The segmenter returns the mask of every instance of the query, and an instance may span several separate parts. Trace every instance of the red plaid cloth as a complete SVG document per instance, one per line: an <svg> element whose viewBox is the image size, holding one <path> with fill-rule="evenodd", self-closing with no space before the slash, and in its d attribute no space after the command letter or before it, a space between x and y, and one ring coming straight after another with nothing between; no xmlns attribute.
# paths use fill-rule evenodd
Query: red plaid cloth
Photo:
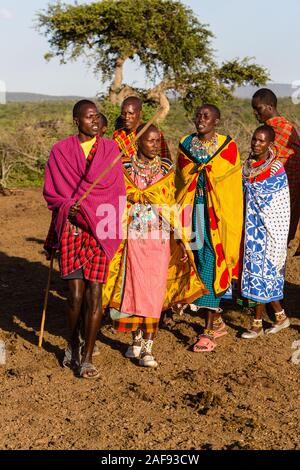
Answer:
<svg viewBox="0 0 300 470"><path fill-rule="evenodd" d="M96 140L91 149L88 156L86 157L87 165L89 165L92 161L97 151L98 146L100 138L100 136L98 135L96 135Z"/></svg>
<svg viewBox="0 0 300 470"><path fill-rule="evenodd" d="M55 229L55 214L53 211L51 220L50 225L46 239L44 243L44 248L50 256L52 249L57 249L59 245L57 238L57 235ZM91 149L86 159L87 164L87 168L92 161L97 151L98 146L100 138L99 134L98 136L97 134L96 139L96 140Z"/></svg>
<svg viewBox="0 0 300 470"><path fill-rule="evenodd" d="M64 277L81 268L83 269L84 278L87 280L105 284L108 275L109 261L99 244L92 235L81 229L72 225L69 221L67 221L62 235L60 247L60 264L61 276Z"/></svg>
<svg viewBox="0 0 300 470"><path fill-rule="evenodd" d="M130 144L136 135L136 130L128 134L126 133L125 129L120 129L113 132L113 138L119 146L120 151L125 150L126 146ZM171 160L171 155L169 149L162 132L160 132L161 140L161 146L160 155L161 159L167 158L167 159ZM125 153L124 157L130 158L137 153L137 143L133 143Z"/></svg>
<svg viewBox="0 0 300 470"><path fill-rule="evenodd" d="M289 240L294 238L300 216L300 137L296 129L293 124L281 116L277 116L266 121L266 124L270 125L274 130L276 135L275 138L275 145L278 151L279 160L283 163L288 178L289 184L291 204L291 222L290 227Z"/></svg>

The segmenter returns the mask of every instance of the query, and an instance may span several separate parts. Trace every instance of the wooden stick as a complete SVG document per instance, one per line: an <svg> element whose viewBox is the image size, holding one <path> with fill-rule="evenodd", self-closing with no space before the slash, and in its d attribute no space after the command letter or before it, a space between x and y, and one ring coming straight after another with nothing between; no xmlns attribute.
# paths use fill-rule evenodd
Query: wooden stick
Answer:
<svg viewBox="0 0 300 470"><path fill-rule="evenodd" d="M79 208L80 205L82 201L86 199L91 192L101 179L109 173L109 172L114 166L122 157L126 152L144 133L157 118L163 109L160 107L154 115L144 126L136 136L132 140L118 155L104 170L95 180L88 189L83 195L77 202L75 205Z"/></svg>
<svg viewBox="0 0 300 470"><path fill-rule="evenodd" d="M46 314L47 307L50 287L53 264L55 252L57 250L53 249L52 249L49 268L47 286L44 301L41 324L39 336L39 340L38 347L41 348L42 346L43 337L44 333L44 329Z"/></svg>

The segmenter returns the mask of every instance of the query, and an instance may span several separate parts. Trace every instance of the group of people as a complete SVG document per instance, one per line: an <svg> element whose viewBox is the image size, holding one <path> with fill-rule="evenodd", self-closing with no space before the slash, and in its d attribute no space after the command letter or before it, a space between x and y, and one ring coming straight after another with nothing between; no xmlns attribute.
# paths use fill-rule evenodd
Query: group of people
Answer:
<svg viewBox="0 0 300 470"><path fill-rule="evenodd" d="M70 334L62 365L72 368L82 378L96 378L101 374L93 362L93 356L100 353L94 344L104 311L109 311L113 327L119 331L132 333L132 342L125 353L125 357L136 359L141 366L154 367L158 365L152 350L162 312L173 307L190 305L193 310L206 312L206 327L193 346L193 352L210 352L217 346L217 339L228 333L221 315L220 300L237 296L242 303L253 302L255 317L249 330L241 334L244 339L253 339L266 333L276 333L290 325L280 302L283 298L284 274L288 242L296 236L300 213L299 195L300 185L300 139L294 126L278 114L276 97L270 89L261 89L253 95L252 104L256 116L261 123L252 136L250 155L242 165L236 142L229 136L218 134L217 129L221 116L219 110L214 104L204 104L197 108L195 115L196 132L181 138L176 163L172 161L166 141L161 131L154 125L146 126L142 119L142 100L134 95L125 99L121 108L121 126L114 132L112 141L103 137L107 127L107 120L90 100L80 100L73 108L73 118L79 133L54 144L45 171L44 196L52 213L52 220L45 246L48 253L58 250L61 277L69 282L68 315ZM275 323L269 330L263 331L262 316L267 303L274 309ZM102 172L102 177L87 195L88 190ZM117 158L122 151L122 160Z"/></svg>

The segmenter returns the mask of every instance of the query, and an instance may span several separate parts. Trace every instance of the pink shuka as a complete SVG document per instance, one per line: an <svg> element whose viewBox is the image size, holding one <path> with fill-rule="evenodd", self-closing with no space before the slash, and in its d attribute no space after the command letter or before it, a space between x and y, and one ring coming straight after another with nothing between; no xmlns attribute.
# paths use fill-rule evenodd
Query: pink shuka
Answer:
<svg viewBox="0 0 300 470"><path fill-rule="evenodd" d="M108 167L119 152L117 145L113 140L100 138L96 154L88 167L85 156L81 147L78 136L71 136L55 144L52 148L45 172L45 181L43 193L49 209L56 212L55 229L59 240L60 240L68 215L71 206L75 204L87 190L104 169ZM119 161L95 187L89 195L81 204L76 219L78 226L92 234L99 243L110 260L118 248L123 238L121 224L121 218L126 202L126 193L121 161Z"/></svg>
<svg viewBox="0 0 300 470"><path fill-rule="evenodd" d="M151 230L151 237L149 234L141 235L134 228L129 226L128 228L127 257L126 271L124 289L124 295L121 310L124 313L132 315L153 318L160 318L165 295L170 257L170 238L163 239L161 229ZM143 180L140 176L132 174L131 177L137 187L144 190ZM164 174L161 171L152 181L153 184L163 178ZM158 221L156 214L154 218ZM136 207L141 206L136 203Z"/></svg>

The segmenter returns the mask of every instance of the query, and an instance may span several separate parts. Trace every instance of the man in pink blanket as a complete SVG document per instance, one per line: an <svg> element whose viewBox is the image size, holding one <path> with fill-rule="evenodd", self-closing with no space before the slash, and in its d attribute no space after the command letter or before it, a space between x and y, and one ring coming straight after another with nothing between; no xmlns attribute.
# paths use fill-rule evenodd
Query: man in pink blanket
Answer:
<svg viewBox="0 0 300 470"><path fill-rule="evenodd" d="M100 326L102 315L102 285L107 279L109 262L118 248L122 240L121 217L126 200L124 180L121 161L117 163L97 185L78 207L77 203L94 181L119 153L117 144L112 140L101 138L104 122L95 104L87 100L80 100L73 108L73 119L78 128L78 135L68 137L55 144L52 148L45 172L44 196L49 208L52 212L59 257L61 277L69 282L69 299L68 318L70 329L70 341L65 352L63 365L78 371L80 378L97 378L100 374L92 362L92 358L97 332ZM80 344L78 333L82 315L84 323L84 345Z"/></svg>

